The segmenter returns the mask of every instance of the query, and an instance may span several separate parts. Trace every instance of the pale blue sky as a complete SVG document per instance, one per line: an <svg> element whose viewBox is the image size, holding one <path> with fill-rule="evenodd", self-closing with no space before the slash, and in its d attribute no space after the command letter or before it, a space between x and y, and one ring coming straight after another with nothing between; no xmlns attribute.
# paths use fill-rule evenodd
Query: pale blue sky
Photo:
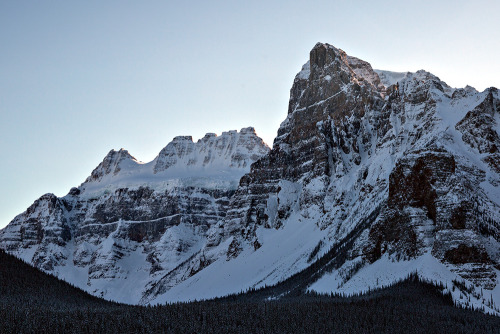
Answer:
<svg viewBox="0 0 500 334"><path fill-rule="evenodd" d="M482 90L490 86L500 87L500 1L182 1L0 1L0 148L3 158L0 167L0 229L42 194L52 192L59 196L65 195L72 186L79 186L110 150L124 148L141 161L150 161L175 135L192 135L196 140L208 132L217 132L251 126L271 145L280 123L286 116L289 92L295 75L307 60L309 52L317 41L327 42L371 63L376 68L397 71L425 69L435 74L452 86L462 87L468 84Z"/></svg>

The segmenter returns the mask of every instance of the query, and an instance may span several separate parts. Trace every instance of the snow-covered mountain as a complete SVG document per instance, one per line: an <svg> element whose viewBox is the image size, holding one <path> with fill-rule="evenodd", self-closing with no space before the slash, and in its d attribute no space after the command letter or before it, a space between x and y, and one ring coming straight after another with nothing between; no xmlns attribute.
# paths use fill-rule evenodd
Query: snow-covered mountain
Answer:
<svg viewBox="0 0 500 334"><path fill-rule="evenodd" d="M498 90L493 87L479 93L474 88L454 89L429 72L401 73L373 70L369 64L327 44L318 43L311 51L309 60L295 78L291 92L288 113L269 152L255 138L252 154L242 153L250 161L255 161L234 187L236 181L222 173L207 172L206 161L231 170L244 170L242 160L220 155L212 160L187 138L182 137L167 146L152 163L141 165L125 151L111 152L86 182L61 199L46 194L0 233L0 246L33 263L97 294L122 301L146 303L208 298L277 283L312 265L324 254L331 257L327 270L319 271L308 284L309 289L320 291L355 292L391 283L415 271L427 278L446 283L457 300L497 311L500 304L500 99ZM186 206L187 199L197 199L196 204ZM162 191L170 196L158 196Z"/></svg>
<svg viewBox="0 0 500 334"><path fill-rule="evenodd" d="M230 199L236 190L240 177L248 172L252 163L270 150L252 128L245 128L240 131L223 132L221 136L209 133L195 143L187 136L177 137L163 149L155 159L148 163L140 163L125 150L111 151L81 186L72 188L66 197L58 198L52 194L44 195L0 232L0 243L2 247L37 267L54 274L96 295L129 303L137 303L142 297L143 289L201 250L206 241L206 231L225 216Z"/></svg>

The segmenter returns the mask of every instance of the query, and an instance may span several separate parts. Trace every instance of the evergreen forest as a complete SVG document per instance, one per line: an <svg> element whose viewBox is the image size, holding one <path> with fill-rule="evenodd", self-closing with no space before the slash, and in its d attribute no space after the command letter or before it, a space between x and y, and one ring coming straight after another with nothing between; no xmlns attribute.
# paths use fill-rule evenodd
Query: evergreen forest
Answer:
<svg viewBox="0 0 500 334"><path fill-rule="evenodd" d="M443 287L420 280L416 275L410 275L407 279L392 286L363 295L347 297L306 293L292 295L279 299L260 298L258 290L213 300L155 306L135 306L120 304L100 299L32 267L0 249L0 333L500 333L500 318L480 312L455 306L451 296L442 293Z"/></svg>

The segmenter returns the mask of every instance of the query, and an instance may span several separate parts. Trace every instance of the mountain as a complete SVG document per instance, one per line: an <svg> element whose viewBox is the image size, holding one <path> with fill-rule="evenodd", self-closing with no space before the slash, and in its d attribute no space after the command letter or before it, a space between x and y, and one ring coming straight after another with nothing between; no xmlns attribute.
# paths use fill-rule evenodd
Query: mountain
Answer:
<svg viewBox="0 0 500 334"><path fill-rule="evenodd" d="M252 128L245 128L240 131L223 132L221 136L209 133L195 143L187 136L177 137L163 149L153 161L144 164L138 161L125 150L111 150L102 162L78 188L72 188L66 196L59 198L52 194L43 195L24 212L15 218L1 233L1 247L39 268L54 274L95 295L128 303L137 303L142 296L144 288L198 252L205 242L207 229L224 217L228 205L242 175L249 171L251 164L270 150Z"/></svg>
<svg viewBox="0 0 500 334"><path fill-rule="evenodd" d="M197 217L208 215L214 219L200 224L205 228L194 232L172 226L178 222L176 212L150 210L178 200L164 198L153 201L159 189L170 189L160 177L161 173L181 178L183 186L190 189L179 197L192 198L193 184L226 184L226 175L207 173L202 181L194 180L188 171L198 169L201 159L155 159L153 166L170 166L162 173L151 167L144 173L142 167L123 173L139 164L124 151L112 152L79 189L72 190L64 200L50 197L16 218L0 234L0 246L40 267L80 286L86 285L76 277L84 277L92 293L123 301L125 290L129 302L151 303L216 297L246 289L273 285L305 270L312 272L305 284L306 289L323 292L354 293L390 284L414 272L425 278L443 283L458 302L466 302L494 313L500 311L500 103L498 90L492 87L480 93L471 87L456 90L429 72L403 73L373 70L370 64L328 44L319 43L311 50L309 60L296 76L290 94L288 115L281 125L271 150L260 155L230 193L209 196L222 199L219 207L198 205ZM119 190L129 183L136 186L124 198ZM34 219L35 213L44 217L45 231ZM181 152L199 152L179 144ZM67 219L67 211L79 219Z"/></svg>

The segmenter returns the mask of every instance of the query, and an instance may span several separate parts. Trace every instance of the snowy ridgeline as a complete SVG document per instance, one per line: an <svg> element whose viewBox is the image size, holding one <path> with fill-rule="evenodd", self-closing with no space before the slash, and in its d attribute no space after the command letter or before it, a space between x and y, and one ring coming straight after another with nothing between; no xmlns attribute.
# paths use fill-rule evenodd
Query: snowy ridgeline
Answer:
<svg viewBox="0 0 500 334"><path fill-rule="evenodd" d="M117 151L111 150L100 165L93 171L91 175L80 187L81 192L86 196L98 196L104 192L109 192L121 188L137 188L143 185L159 191L186 186L199 187L213 189L236 189L240 178L249 170L251 164L270 150L256 133L253 127L243 128L240 132L234 131L223 132L220 136L209 132L195 143L190 136L178 136L162 150L154 160L148 163L139 162L124 149Z"/></svg>

